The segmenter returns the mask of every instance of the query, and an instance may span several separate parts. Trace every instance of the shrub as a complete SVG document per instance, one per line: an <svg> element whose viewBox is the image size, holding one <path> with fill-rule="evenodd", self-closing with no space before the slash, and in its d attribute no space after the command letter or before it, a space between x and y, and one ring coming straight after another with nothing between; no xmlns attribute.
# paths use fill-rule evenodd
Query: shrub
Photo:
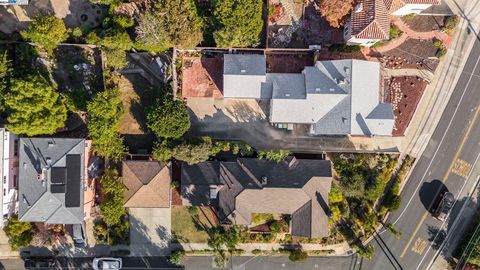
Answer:
<svg viewBox="0 0 480 270"><path fill-rule="evenodd" d="M114 169L107 169L104 173L100 179L100 182L105 196L100 206L100 210L102 218L105 222L109 226L117 224L121 221L121 217L125 215L125 209L123 206L123 202L125 186L122 183L118 178L118 172Z"/></svg>
<svg viewBox="0 0 480 270"><path fill-rule="evenodd" d="M173 251L169 258L170 263L177 265L181 265L183 261L185 255L185 251L181 250L177 250Z"/></svg>
<svg viewBox="0 0 480 270"><path fill-rule="evenodd" d="M60 19L54 16L42 16L34 18L34 19L27 29L21 32L22 37L40 45L44 47L48 54L52 54L53 50L58 46L58 44L64 41L68 38L68 33L63 20Z"/></svg>
<svg viewBox="0 0 480 270"><path fill-rule="evenodd" d="M333 45L332 45L327 49L331 52L344 52L349 53L360 52L362 48L361 46L357 45L336 44L335 44Z"/></svg>
<svg viewBox="0 0 480 270"><path fill-rule="evenodd" d="M459 17L455 15L453 16L447 16L445 19L445 24L441 31L443 31L448 34L452 34L457 26L459 21Z"/></svg>
<svg viewBox="0 0 480 270"><path fill-rule="evenodd" d="M270 161L273 161L278 163L284 160L290 155L291 155L291 151L287 150L279 149L281 150L262 150L258 151L258 158L260 159L264 159L264 158Z"/></svg>
<svg viewBox="0 0 480 270"><path fill-rule="evenodd" d="M198 216L199 212L199 211L198 207L192 206L190 207L188 207L188 213L192 216Z"/></svg>
<svg viewBox="0 0 480 270"><path fill-rule="evenodd" d="M369 260L371 260L373 257L375 253L375 247L371 244L368 245L363 247L361 247L359 248L357 252L357 253L360 257L365 258Z"/></svg>
<svg viewBox="0 0 480 270"><path fill-rule="evenodd" d="M29 245L32 240L33 236L32 229L32 224L29 222L22 222L18 220L18 216L14 215L9 218L7 225L3 228L5 233L9 239L8 241L10 246L12 250L18 250L25 247Z"/></svg>
<svg viewBox="0 0 480 270"><path fill-rule="evenodd" d="M252 223L255 224L261 224L274 220L274 218L273 214L267 213L253 213L252 216Z"/></svg>
<svg viewBox="0 0 480 270"><path fill-rule="evenodd" d="M270 231L274 232L275 233L280 233L282 231L282 227L279 225L278 221L273 221L269 226Z"/></svg>
<svg viewBox="0 0 480 270"><path fill-rule="evenodd" d="M393 40L397 38L403 34L403 32L399 29L397 25L393 24L390 25L389 36L389 40Z"/></svg>
<svg viewBox="0 0 480 270"><path fill-rule="evenodd" d="M296 249L291 251L290 250L289 260L293 262L306 260L308 258L308 254L304 251L300 249Z"/></svg>
<svg viewBox="0 0 480 270"><path fill-rule="evenodd" d="M338 186L335 184L334 183L331 187L329 194L329 202L330 204L334 204L339 203L344 201L344 197Z"/></svg>

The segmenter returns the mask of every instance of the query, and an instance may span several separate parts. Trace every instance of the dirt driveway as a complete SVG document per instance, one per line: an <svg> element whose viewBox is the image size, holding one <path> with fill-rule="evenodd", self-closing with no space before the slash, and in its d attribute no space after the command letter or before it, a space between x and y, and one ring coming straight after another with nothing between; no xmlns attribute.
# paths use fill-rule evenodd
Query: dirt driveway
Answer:
<svg viewBox="0 0 480 270"><path fill-rule="evenodd" d="M69 27L75 27L80 25L80 13L84 13L86 9L90 8L93 5L87 0L30 0L29 5L19 6L0 6L0 31L9 34L13 32L23 30L33 18L39 15L54 15L65 20L65 24Z"/></svg>

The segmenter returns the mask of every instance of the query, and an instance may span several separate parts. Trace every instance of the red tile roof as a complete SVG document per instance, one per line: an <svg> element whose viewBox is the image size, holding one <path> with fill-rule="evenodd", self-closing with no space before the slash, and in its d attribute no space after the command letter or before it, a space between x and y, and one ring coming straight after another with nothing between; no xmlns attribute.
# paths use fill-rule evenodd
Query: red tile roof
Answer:
<svg viewBox="0 0 480 270"><path fill-rule="evenodd" d="M389 13L385 5L384 0L358 0L357 5L352 12L351 19L352 35L357 38L370 39L389 39L389 34L390 24Z"/></svg>

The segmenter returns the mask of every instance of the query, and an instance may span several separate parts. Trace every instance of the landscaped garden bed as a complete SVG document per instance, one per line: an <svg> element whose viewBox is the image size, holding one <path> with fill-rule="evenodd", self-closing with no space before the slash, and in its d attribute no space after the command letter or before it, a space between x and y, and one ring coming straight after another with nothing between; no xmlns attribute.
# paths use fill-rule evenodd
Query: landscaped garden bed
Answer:
<svg viewBox="0 0 480 270"><path fill-rule="evenodd" d="M414 114L418 104L428 83L426 80L415 76L407 76L403 77L395 77L389 80L388 85L387 97L386 100L391 103L394 111L395 119L395 123L392 135L395 136L403 136Z"/></svg>

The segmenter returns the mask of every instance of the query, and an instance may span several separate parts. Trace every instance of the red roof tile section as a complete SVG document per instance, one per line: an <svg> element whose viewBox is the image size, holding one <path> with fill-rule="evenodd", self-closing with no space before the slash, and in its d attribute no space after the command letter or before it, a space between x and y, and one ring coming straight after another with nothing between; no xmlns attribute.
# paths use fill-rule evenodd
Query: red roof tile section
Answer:
<svg viewBox="0 0 480 270"><path fill-rule="evenodd" d="M389 39L389 34L390 24L389 13L386 7L384 0L359 0L351 15L352 35L357 38L368 39Z"/></svg>

